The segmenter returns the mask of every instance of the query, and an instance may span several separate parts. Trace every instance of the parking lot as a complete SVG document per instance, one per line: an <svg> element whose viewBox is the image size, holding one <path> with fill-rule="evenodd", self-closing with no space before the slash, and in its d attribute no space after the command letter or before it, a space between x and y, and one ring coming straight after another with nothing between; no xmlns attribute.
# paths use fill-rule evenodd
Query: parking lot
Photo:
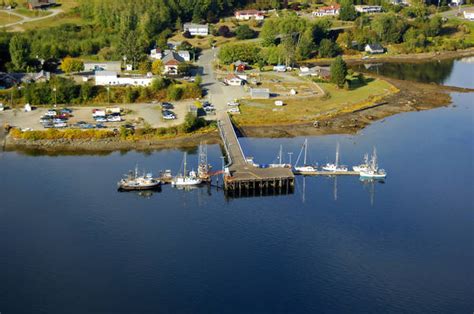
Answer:
<svg viewBox="0 0 474 314"><path fill-rule="evenodd" d="M195 102L191 100L187 101L173 102L171 111L175 114L176 119L172 120L167 120L163 119L160 103L116 104L109 106L66 106L73 110L69 118L66 122L68 127L72 127L79 122L83 122L95 126L98 122L94 119L92 114L94 109L100 110L104 110L108 107L120 107L122 110L121 116L122 122L99 122L107 128L115 129L125 124L131 124L137 127L141 127L146 123L154 128L174 126L182 123L190 105ZM52 107L40 107L26 113L22 108L9 109L0 112L0 122L3 126L6 123L12 126L18 127L22 129L41 130L45 129L40 120ZM64 106L59 106L55 109L59 111Z"/></svg>

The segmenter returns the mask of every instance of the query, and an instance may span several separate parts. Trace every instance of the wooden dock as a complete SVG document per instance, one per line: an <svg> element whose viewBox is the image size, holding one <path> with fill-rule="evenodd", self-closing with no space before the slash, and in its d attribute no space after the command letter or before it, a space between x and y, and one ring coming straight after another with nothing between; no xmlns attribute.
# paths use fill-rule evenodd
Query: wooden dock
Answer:
<svg viewBox="0 0 474 314"><path fill-rule="evenodd" d="M360 176L360 173L355 171L345 171L347 172L341 171L335 172L325 171L321 171L309 172L301 173L297 171L294 171L295 176L296 175L313 176Z"/></svg>
<svg viewBox="0 0 474 314"><path fill-rule="evenodd" d="M294 175L290 168L259 168L250 163L248 163L237 137L232 121L227 113L220 113L218 119L218 124L220 135L224 145L228 161L224 173L224 189L234 194L241 194L250 191L259 191L263 194L267 194L271 191L288 194L292 192L294 187Z"/></svg>

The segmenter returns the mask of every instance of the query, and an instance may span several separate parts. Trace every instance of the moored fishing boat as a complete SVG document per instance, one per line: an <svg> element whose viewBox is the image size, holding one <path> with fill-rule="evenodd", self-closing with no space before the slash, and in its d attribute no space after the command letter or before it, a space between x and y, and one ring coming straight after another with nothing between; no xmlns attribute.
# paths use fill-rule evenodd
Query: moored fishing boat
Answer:
<svg viewBox="0 0 474 314"><path fill-rule="evenodd" d="M299 174L308 174L315 173L318 169L317 170L317 165L311 165L307 164L307 159L308 141L306 138L296 161L294 169L294 173ZM304 151L304 157L303 164L302 166L298 166L301 155Z"/></svg>
<svg viewBox="0 0 474 314"><path fill-rule="evenodd" d="M136 166L135 171L131 171L123 178L117 183L118 189L120 191L146 190L158 189L161 185L161 181L158 179L152 177L154 176L150 173L143 173L141 176L138 172L138 168Z"/></svg>
<svg viewBox="0 0 474 314"><path fill-rule="evenodd" d="M181 174L176 176L171 182L172 185L177 187L180 186L193 186L198 185L202 183L202 179L198 177L197 173L195 171L191 171L188 173L186 169L187 163L187 155L185 152L184 156L184 160L183 164L184 166L183 173Z"/></svg>
<svg viewBox="0 0 474 314"><path fill-rule="evenodd" d="M348 172L348 167L343 165L339 165L339 143L337 143L336 152L336 158L335 163L327 163L324 167L323 165L322 170L330 172Z"/></svg>
<svg viewBox="0 0 474 314"><path fill-rule="evenodd" d="M363 163L359 165L353 166L353 170L356 172L359 172L368 170L370 165L369 164L369 158L367 153L365 154L364 155L364 161Z"/></svg>
<svg viewBox="0 0 474 314"><path fill-rule="evenodd" d="M373 152L368 168L361 171L360 172L360 177L363 178L382 179L386 178L387 174L385 170L383 169L379 169L377 161L377 156L376 149L374 146Z"/></svg>

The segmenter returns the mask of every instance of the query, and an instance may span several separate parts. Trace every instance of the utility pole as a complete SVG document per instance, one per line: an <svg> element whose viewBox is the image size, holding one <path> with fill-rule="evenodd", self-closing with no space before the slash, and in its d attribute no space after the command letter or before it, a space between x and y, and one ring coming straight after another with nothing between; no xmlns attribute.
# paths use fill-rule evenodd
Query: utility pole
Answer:
<svg viewBox="0 0 474 314"><path fill-rule="evenodd" d="M54 88L53 86L54 98L54 106L56 109L57 103L57 90L56 85Z"/></svg>
<svg viewBox="0 0 474 314"><path fill-rule="evenodd" d="M110 86L107 86L107 90L108 100L108 106L110 106Z"/></svg>

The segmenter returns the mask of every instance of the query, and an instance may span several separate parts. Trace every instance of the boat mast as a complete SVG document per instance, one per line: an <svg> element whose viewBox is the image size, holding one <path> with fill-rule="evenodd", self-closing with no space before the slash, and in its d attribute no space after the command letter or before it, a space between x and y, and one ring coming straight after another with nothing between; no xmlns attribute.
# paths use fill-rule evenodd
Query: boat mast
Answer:
<svg viewBox="0 0 474 314"><path fill-rule="evenodd" d="M187 158L187 154L185 151L184 156L184 171L183 175L185 178L186 174Z"/></svg>
<svg viewBox="0 0 474 314"><path fill-rule="evenodd" d="M282 145L280 145L279 158L279 164L282 165Z"/></svg>
<svg viewBox="0 0 474 314"><path fill-rule="evenodd" d="M339 163L339 143L337 143L336 154L335 166L338 167Z"/></svg>
<svg viewBox="0 0 474 314"><path fill-rule="evenodd" d="M372 165L371 165L374 171L378 170L377 169L377 157L375 145L373 149L372 162L371 160Z"/></svg>
<svg viewBox="0 0 474 314"><path fill-rule="evenodd" d="M304 166L308 165L307 164L307 155L308 141L309 140L305 139L305 143L304 144L305 148L304 157Z"/></svg>

